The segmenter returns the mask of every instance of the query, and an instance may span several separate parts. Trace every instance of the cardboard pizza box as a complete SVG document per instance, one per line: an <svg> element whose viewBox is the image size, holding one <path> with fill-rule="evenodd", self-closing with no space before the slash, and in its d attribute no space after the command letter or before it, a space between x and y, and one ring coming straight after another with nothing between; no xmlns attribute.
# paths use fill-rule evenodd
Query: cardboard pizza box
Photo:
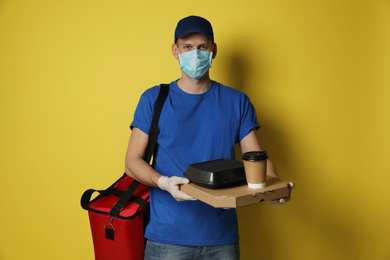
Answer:
<svg viewBox="0 0 390 260"><path fill-rule="evenodd" d="M267 177L267 185L265 188L257 189L252 189L248 188L247 184L234 187L218 189L211 189L199 186L193 183L180 185L180 190L187 194L208 204L216 208L235 208L255 204L264 201L279 199L288 196L290 191L287 181L284 181L279 179Z"/></svg>

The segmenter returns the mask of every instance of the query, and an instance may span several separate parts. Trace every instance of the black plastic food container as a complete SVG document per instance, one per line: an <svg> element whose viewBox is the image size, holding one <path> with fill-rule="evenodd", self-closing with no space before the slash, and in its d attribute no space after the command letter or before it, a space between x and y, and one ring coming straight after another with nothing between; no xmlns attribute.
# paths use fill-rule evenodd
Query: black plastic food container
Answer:
<svg viewBox="0 0 390 260"><path fill-rule="evenodd" d="M243 163L235 160L227 159L218 159L216 160L208 161L189 165L184 175L187 178L192 182L200 186L213 189L229 187L238 185L246 183L246 179L245 174Z"/></svg>

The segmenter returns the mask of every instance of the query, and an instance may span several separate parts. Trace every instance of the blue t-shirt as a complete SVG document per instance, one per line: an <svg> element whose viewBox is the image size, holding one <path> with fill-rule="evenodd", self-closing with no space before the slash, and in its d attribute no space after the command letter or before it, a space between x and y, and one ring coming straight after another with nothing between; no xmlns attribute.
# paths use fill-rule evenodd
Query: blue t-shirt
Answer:
<svg viewBox="0 0 390 260"><path fill-rule="evenodd" d="M179 88L176 81L170 83L170 90L161 113L159 124L159 132L154 167L157 172L168 177L175 176L182 177L189 164L223 158L234 159L235 155L234 146L253 129L259 128L256 117L256 112L248 97L243 93L213 81L209 89L204 94L188 94ZM230 244L238 242L238 231L237 218L235 209L218 209L200 201L188 201L178 202L166 191L151 187L150 192L151 217L146 229L145 237L156 242L172 244L200 246ZM156 86L145 91L141 97L135 112L133 121L130 128L137 127L144 132L149 134L154 105L159 92L160 86Z"/></svg>

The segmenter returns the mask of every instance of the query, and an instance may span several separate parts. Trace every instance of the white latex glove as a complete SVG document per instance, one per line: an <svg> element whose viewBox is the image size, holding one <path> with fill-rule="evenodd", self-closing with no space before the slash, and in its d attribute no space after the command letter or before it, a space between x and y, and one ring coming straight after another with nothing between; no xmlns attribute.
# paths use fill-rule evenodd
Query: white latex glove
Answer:
<svg viewBox="0 0 390 260"><path fill-rule="evenodd" d="M178 201L195 200L197 200L196 199L190 196L179 190L179 185L189 183L189 180L185 178L175 176L171 177L161 176L158 181L158 185L160 189L167 191Z"/></svg>
<svg viewBox="0 0 390 260"><path fill-rule="evenodd" d="M287 197L286 197L275 200L267 201L266 202L271 205L275 205L277 206L282 205L288 202L289 200L290 202L291 196L291 191L295 186L296 185L292 182L290 182L288 183L289 193Z"/></svg>

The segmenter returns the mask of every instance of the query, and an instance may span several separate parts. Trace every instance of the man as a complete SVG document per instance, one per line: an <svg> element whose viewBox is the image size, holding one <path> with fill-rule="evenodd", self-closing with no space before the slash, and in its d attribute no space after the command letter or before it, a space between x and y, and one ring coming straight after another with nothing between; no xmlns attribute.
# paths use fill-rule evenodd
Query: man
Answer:
<svg viewBox="0 0 390 260"><path fill-rule="evenodd" d="M135 179L150 186L151 219L146 228L145 236L148 240L145 253L145 259L239 259L238 231L237 218L235 209L217 209L193 198L179 190L179 185L190 182L182 176L189 164L223 158L234 158L234 146L238 142L242 152L262 150L256 137L255 130L259 128L256 117L256 111L245 94L216 82L210 79L209 70L212 60L217 56L217 49L211 24L206 19L196 16L189 16L179 21L176 28L172 54L178 60L182 73L181 78L170 83L170 90L160 117L157 151L153 168L143 160L148 143L148 137L154 106L160 87L156 86L144 92L137 107L131 127L132 131L126 156L126 173ZM278 175L272 164L268 162L267 174L278 179Z"/></svg>

